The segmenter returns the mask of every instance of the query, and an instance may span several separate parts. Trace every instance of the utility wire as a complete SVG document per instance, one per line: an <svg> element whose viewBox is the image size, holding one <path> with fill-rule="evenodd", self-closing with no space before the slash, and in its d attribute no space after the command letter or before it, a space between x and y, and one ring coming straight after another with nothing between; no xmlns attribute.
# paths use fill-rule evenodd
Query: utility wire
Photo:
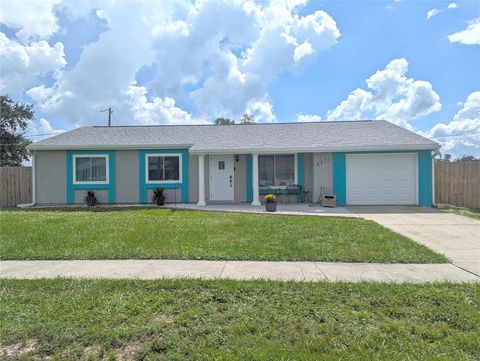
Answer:
<svg viewBox="0 0 480 361"><path fill-rule="evenodd" d="M23 134L23 136L32 137L36 136L40 136L57 135L63 133L63 131L59 131L57 132L48 133L38 134Z"/></svg>

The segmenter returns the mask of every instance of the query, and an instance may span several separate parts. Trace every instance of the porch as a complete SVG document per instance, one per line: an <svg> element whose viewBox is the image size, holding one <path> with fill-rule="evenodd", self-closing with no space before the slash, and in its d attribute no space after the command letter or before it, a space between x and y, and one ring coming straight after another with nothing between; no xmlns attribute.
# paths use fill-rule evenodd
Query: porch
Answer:
<svg viewBox="0 0 480 361"><path fill-rule="evenodd" d="M266 212L265 206L256 206L249 203L229 204L225 203L219 204L209 204L201 205L189 203L179 203L175 204L169 204L165 206L174 209L184 209L193 210L214 211L223 212L246 213L270 214L293 215L319 216L336 217L343 217L358 218L358 216L352 213L344 207L329 208L327 207L312 207L307 203L277 203L277 212Z"/></svg>
<svg viewBox="0 0 480 361"><path fill-rule="evenodd" d="M195 203L199 206L204 206L208 204L236 204L242 209L246 207L243 203L258 206L262 205L264 195L271 193L277 195L282 209L295 212L297 208L304 210L308 208L298 203L310 203L319 199L321 188L327 193L333 191L331 153L266 153L235 154L217 153L215 154L192 154L190 162L192 165L189 176L190 180L190 203Z"/></svg>

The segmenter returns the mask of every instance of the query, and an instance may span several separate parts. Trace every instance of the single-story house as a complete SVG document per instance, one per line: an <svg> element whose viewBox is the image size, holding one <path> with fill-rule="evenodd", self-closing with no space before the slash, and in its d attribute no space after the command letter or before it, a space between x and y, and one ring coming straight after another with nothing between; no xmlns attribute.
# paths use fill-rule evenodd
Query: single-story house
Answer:
<svg viewBox="0 0 480 361"><path fill-rule="evenodd" d="M31 144L29 148L32 154L34 204L68 204L83 203L86 190L94 190L100 203L151 203L153 189L159 187L166 189L167 202L188 202L203 205L207 202L248 202L254 205L259 205L263 194L273 189L294 185L312 200L316 200L321 192L336 195L337 205L395 205L399 204L431 206L433 197L433 170L432 153L440 144L386 121L349 121L236 125L170 125L148 126L86 126Z"/></svg>

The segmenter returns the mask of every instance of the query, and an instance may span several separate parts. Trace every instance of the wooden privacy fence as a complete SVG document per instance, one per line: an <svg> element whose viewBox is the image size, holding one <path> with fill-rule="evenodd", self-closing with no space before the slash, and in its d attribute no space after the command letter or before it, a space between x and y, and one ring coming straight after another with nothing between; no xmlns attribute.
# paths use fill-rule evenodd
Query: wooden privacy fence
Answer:
<svg viewBox="0 0 480 361"><path fill-rule="evenodd" d="M444 204L448 204L461 207L474 208L480 208L480 161L464 161L448 162L437 160L435 162L435 193L436 203Z"/></svg>
<svg viewBox="0 0 480 361"><path fill-rule="evenodd" d="M32 203L32 171L31 167L0 167L0 207L16 206L18 204Z"/></svg>

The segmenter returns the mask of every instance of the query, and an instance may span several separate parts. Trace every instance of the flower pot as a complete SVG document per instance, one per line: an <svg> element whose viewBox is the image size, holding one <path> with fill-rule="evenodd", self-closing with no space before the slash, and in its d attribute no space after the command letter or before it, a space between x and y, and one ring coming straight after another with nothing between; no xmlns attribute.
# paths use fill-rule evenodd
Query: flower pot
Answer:
<svg viewBox="0 0 480 361"><path fill-rule="evenodd" d="M87 198L86 200L87 206L95 206L97 200L95 199L97 198Z"/></svg>
<svg viewBox="0 0 480 361"><path fill-rule="evenodd" d="M277 203L275 202L268 202L266 203L265 204L267 213L268 212L275 212L277 207Z"/></svg>
<svg viewBox="0 0 480 361"><path fill-rule="evenodd" d="M156 198L156 202L157 206L163 206L165 203L165 197L163 196L161 197Z"/></svg>

